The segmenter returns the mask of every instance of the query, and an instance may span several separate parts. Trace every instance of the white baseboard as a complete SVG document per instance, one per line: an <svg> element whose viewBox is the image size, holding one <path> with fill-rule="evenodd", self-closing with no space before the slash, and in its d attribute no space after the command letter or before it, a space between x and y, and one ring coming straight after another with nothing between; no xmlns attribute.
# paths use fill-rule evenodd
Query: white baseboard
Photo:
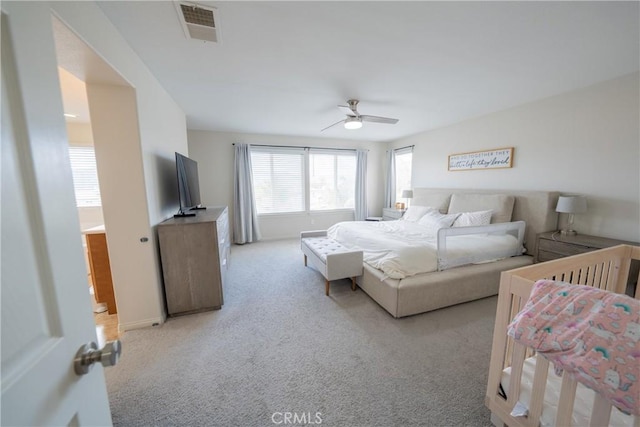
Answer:
<svg viewBox="0 0 640 427"><path fill-rule="evenodd" d="M118 328L118 332L122 333L126 331L154 326L158 326L163 324L165 320L162 316L157 318L147 319L133 322L119 323Z"/></svg>

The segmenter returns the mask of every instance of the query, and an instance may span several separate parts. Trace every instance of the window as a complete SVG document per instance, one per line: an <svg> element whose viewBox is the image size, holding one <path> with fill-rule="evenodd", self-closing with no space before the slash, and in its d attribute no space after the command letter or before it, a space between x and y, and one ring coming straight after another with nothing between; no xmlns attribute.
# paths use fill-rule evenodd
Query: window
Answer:
<svg viewBox="0 0 640 427"><path fill-rule="evenodd" d="M254 191L258 214L293 212L305 211L304 149L288 149L257 147L251 147L251 156Z"/></svg>
<svg viewBox="0 0 640 427"><path fill-rule="evenodd" d="M309 154L310 207L311 211L321 210L350 209L355 208L355 192L356 158L354 153L329 153L321 151L312 150Z"/></svg>
<svg viewBox="0 0 640 427"><path fill-rule="evenodd" d="M94 149L93 147L87 147L73 146L69 148L70 159L77 207L97 207L101 206L101 200Z"/></svg>
<svg viewBox="0 0 640 427"><path fill-rule="evenodd" d="M413 147L409 147L401 149L395 151L395 161L396 183L396 201L401 201L406 202L406 200L402 198L402 190L412 190L412 182L411 178L412 174L412 155Z"/></svg>
<svg viewBox="0 0 640 427"><path fill-rule="evenodd" d="M354 209L355 200L356 158L354 151L252 146L251 155L254 191L258 214L263 214Z"/></svg>

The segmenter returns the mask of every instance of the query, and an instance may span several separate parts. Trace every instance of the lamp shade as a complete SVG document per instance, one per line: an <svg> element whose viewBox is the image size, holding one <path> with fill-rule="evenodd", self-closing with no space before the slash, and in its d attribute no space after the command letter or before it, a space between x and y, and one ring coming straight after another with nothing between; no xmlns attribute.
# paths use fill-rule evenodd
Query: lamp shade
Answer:
<svg viewBox="0 0 640 427"><path fill-rule="evenodd" d="M402 193L401 197L404 198L413 198L413 191L411 190L403 190Z"/></svg>
<svg viewBox="0 0 640 427"><path fill-rule="evenodd" d="M586 204L586 200L584 196L570 195L572 196L560 196L556 208L556 212L565 213L582 213L586 212L587 208Z"/></svg>

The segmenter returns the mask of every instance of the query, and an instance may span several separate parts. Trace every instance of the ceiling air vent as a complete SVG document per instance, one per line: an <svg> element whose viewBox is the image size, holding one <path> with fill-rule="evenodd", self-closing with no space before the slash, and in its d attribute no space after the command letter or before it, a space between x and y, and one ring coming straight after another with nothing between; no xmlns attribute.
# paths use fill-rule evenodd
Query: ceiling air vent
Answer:
<svg viewBox="0 0 640 427"><path fill-rule="evenodd" d="M188 38L212 42L218 42L219 40L217 25L216 9L212 7L207 7L191 3L179 2L175 3L182 26L186 37Z"/></svg>

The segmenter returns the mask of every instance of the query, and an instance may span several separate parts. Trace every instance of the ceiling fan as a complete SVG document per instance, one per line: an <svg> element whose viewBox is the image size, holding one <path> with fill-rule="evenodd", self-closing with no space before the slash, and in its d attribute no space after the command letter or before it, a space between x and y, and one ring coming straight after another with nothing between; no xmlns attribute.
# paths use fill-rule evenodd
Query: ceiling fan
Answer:
<svg viewBox="0 0 640 427"><path fill-rule="evenodd" d="M341 123L344 123L344 127L351 130L362 128L362 122L371 122L387 124L396 124L399 119L367 115L361 115L357 110L358 100L354 99L347 100L347 105L338 105L339 108L345 113L347 117L321 130L321 132L334 126Z"/></svg>

